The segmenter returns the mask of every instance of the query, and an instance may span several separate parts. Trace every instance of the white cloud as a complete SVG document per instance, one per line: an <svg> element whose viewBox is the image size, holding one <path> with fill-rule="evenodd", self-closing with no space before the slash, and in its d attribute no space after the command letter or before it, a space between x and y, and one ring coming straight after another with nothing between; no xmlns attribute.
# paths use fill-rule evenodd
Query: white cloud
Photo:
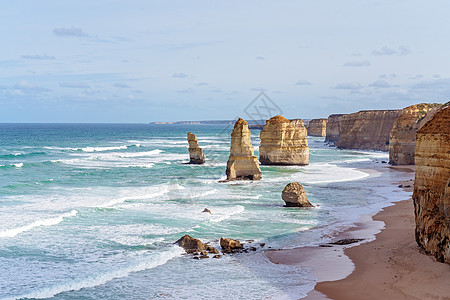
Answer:
<svg viewBox="0 0 450 300"><path fill-rule="evenodd" d="M124 83L114 83L113 85L114 87L123 88L130 88L130 86Z"/></svg>
<svg viewBox="0 0 450 300"><path fill-rule="evenodd" d="M366 60L362 60L360 61L350 61L344 64L344 67L357 67L368 66L370 65L370 61Z"/></svg>
<svg viewBox="0 0 450 300"><path fill-rule="evenodd" d="M389 83L384 80L383 80L379 79L381 80L376 80L376 81L370 84L369 85L369 86L379 88L389 88L392 86Z"/></svg>
<svg viewBox="0 0 450 300"><path fill-rule="evenodd" d="M394 49L390 48L386 46L385 46L380 49L382 50L373 50L372 53L374 55L381 56L388 55L392 55L397 54L397 51Z"/></svg>
<svg viewBox="0 0 450 300"><path fill-rule="evenodd" d="M34 55L22 55L21 57L25 59L42 60L54 60L55 58L54 56L50 56L46 54L38 54Z"/></svg>
<svg viewBox="0 0 450 300"><path fill-rule="evenodd" d="M55 28L53 29L53 33L58 36L65 37L89 37L89 35L80 28L78 28L73 26L69 28L65 27Z"/></svg>
<svg viewBox="0 0 450 300"><path fill-rule="evenodd" d="M178 73L174 73L172 74L172 78L179 78L183 79L184 78L189 78L190 76L185 73L179 72Z"/></svg>
<svg viewBox="0 0 450 300"><path fill-rule="evenodd" d="M255 59L260 60L265 60L265 57L261 56L257 56L256 58L255 56Z"/></svg>
<svg viewBox="0 0 450 300"><path fill-rule="evenodd" d="M300 80L296 82L295 84L296 86L309 85L313 85L307 80Z"/></svg>
<svg viewBox="0 0 450 300"><path fill-rule="evenodd" d="M87 84L82 82L61 82L60 85L60 87L69 88L82 88L86 89L90 88L90 85Z"/></svg>
<svg viewBox="0 0 450 300"><path fill-rule="evenodd" d="M352 90L358 90L362 88L362 85L360 83L356 82L349 82L345 83L339 83L334 87L335 89Z"/></svg>

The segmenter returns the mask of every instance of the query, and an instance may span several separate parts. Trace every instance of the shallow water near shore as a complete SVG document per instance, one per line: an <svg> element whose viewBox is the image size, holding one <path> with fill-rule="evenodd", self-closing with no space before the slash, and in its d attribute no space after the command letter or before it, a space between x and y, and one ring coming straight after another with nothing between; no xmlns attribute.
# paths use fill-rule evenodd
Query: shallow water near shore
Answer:
<svg viewBox="0 0 450 300"><path fill-rule="evenodd" d="M387 161L388 153L340 150L325 145L322 138L308 138L311 164L307 166L261 166L263 177L262 181L218 183L223 178L229 151L231 127L208 125L154 125L92 124L38 125L0 124L0 270L0 299L39 298L62 299L163 299L208 297L218 299L243 296L252 299L297 299L313 288L315 279L308 269L273 264L262 254L262 250L321 244L329 241L333 235L353 225L364 214L373 214L392 201L403 200L406 194L390 183L402 180L403 173L388 168L380 161ZM221 236L252 241L257 248L256 253L225 256L219 259L194 260L173 243L186 233L216 246ZM285 208L280 194L285 185L297 180L304 186L309 200L317 207L310 209ZM188 157L186 135L189 130L196 134L208 160L205 165L187 165ZM258 155L259 131L252 130L252 142ZM206 206L213 214L201 213Z"/></svg>

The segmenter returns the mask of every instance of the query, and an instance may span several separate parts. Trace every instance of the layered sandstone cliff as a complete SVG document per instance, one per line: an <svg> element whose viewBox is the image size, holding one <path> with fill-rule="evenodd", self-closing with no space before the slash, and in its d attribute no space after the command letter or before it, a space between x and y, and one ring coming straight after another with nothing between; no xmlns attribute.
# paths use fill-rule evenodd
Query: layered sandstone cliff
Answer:
<svg viewBox="0 0 450 300"><path fill-rule="evenodd" d="M413 198L415 210L416 227L415 234L418 245L427 253L435 256L438 261L443 262L450 263L450 153L450 107L447 105L437 112L422 128L417 131L417 136L415 152L415 160L416 168Z"/></svg>
<svg viewBox="0 0 450 300"><path fill-rule="evenodd" d="M333 114L328 117L326 128L326 135L325 142L330 143L334 143L338 141L339 140L340 124L341 118L345 115L341 114Z"/></svg>
<svg viewBox="0 0 450 300"><path fill-rule="evenodd" d="M362 111L355 113L344 115L340 117L339 127L339 140L334 143L338 148L347 149L357 149L372 150L389 151L389 135L395 121L400 114L400 110L371 110L369 111Z"/></svg>
<svg viewBox="0 0 450 300"><path fill-rule="evenodd" d="M298 127L298 129L303 136L307 136L307 129L303 120L301 119L292 119L294 120L290 120L291 124L292 125Z"/></svg>
<svg viewBox="0 0 450 300"><path fill-rule="evenodd" d="M248 123L239 117L235 124L231 136L231 142L230 155L227 164L226 174L227 176L227 180L260 180L262 175L257 158L254 154L254 150L252 144L251 145L250 131L248 127Z"/></svg>
<svg viewBox="0 0 450 300"><path fill-rule="evenodd" d="M202 148L200 148L198 144L198 140L195 134L190 133L189 131L187 135L187 141L188 139L189 146L190 164L204 164L205 162L205 157Z"/></svg>
<svg viewBox="0 0 450 300"><path fill-rule="evenodd" d="M308 131L308 135L311 136L316 136L321 137L326 136L326 129L328 120L326 119L314 119L309 122Z"/></svg>
<svg viewBox="0 0 450 300"><path fill-rule="evenodd" d="M416 133L424 124L428 122L441 105L442 104L429 104L421 103L423 104L412 105L401 110L400 116L396 120L390 133L389 144L389 163L395 165L410 165L414 164L414 157L416 141Z"/></svg>
<svg viewBox="0 0 450 300"><path fill-rule="evenodd" d="M262 164L277 165L309 165L309 149L307 140L305 135L302 134L298 126L293 126L289 120L281 116L276 116L266 121L266 124L260 134L261 144L259 149L260 153L260 161Z"/></svg>

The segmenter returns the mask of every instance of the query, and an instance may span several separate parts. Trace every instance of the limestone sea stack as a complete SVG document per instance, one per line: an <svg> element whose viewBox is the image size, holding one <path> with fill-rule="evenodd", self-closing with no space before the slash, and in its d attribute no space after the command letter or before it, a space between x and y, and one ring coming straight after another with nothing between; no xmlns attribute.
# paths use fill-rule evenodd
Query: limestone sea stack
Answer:
<svg viewBox="0 0 450 300"><path fill-rule="evenodd" d="M292 182L294 183L290 183L286 186L282 192L282 198L285 202L285 206L288 207L313 207L313 205L308 201L305 190L301 184L297 182Z"/></svg>
<svg viewBox="0 0 450 300"><path fill-rule="evenodd" d="M416 227L415 234L416 241L420 247L428 254L435 256L438 261L443 262L450 263L450 107L448 104L438 111L422 128L417 131L417 135L415 153L415 161L416 167L413 197L415 212Z"/></svg>
<svg viewBox="0 0 450 300"><path fill-rule="evenodd" d="M321 137L326 136L326 129L328 120L326 119L314 119L310 121L308 127L308 136L314 136Z"/></svg>
<svg viewBox="0 0 450 300"><path fill-rule="evenodd" d="M231 142L230 155L227 164L226 174L227 176L227 180L261 180L262 175L257 158L254 154L254 150L251 142L250 131L248 127L248 123L240 117L235 123L234 128L231 134Z"/></svg>
<svg viewBox="0 0 450 300"><path fill-rule="evenodd" d="M308 136L307 129L303 120L301 119L294 119L289 121L292 123L290 124L297 127L302 135L304 136Z"/></svg>
<svg viewBox="0 0 450 300"><path fill-rule="evenodd" d="M423 104L412 105L402 109L400 115L396 120L390 133L389 144L389 163L393 165L414 165L414 159L417 131L426 123L427 123L436 112L442 104L431 104L421 103Z"/></svg>
<svg viewBox="0 0 450 300"><path fill-rule="evenodd" d="M301 131L298 126L293 126L290 121L282 116L278 115L266 121L266 124L260 134L261 144L259 149L260 153L260 159L261 164L272 165L309 165L309 149L306 137Z"/></svg>
<svg viewBox="0 0 450 300"><path fill-rule="evenodd" d="M189 146L190 164L204 164L205 162L205 157L202 148L200 148L198 144L198 140L195 134L188 132L187 137L187 141L188 139Z"/></svg>
<svg viewBox="0 0 450 300"><path fill-rule="evenodd" d="M357 149L370 150L389 151L389 137L395 121L400 114L401 110L367 110L341 116L339 122L339 140L334 142L338 148L345 149Z"/></svg>
<svg viewBox="0 0 450 300"><path fill-rule="evenodd" d="M326 135L325 142L330 143L334 143L338 141L339 141L340 124L343 114L333 114L328 117L326 128Z"/></svg>

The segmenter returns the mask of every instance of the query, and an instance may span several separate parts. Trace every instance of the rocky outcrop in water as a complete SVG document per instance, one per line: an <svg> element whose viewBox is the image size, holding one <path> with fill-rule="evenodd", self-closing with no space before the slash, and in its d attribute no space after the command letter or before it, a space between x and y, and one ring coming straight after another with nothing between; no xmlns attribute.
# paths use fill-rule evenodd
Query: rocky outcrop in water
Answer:
<svg viewBox="0 0 450 300"><path fill-rule="evenodd" d="M415 154L416 171L413 198L415 210L415 216L416 224L415 235L418 245L428 254L435 256L438 261L443 262L450 263L450 108L448 104L442 108L423 127L417 131Z"/></svg>
<svg viewBox="0 0 450 300"><path fill-rule="evenodd" d="M416 135L418 130L426 123L427 123L442 104L429 104L421 103L423 104L412 105L402 109L400 115L396 120L390 133L389 144L389 163L393 165L410 165L414 164L414 157L416 142Z"/></svg>
<svg viewBox="0 0 450 300"><path fill-rule="evenodd" d="M339 122L339 140L334 142L337 147L343 149L359 149L370 150L389 151L389 140L390 132L396 119L400 114L400 110L367 110L341 116Z"/></svg>
<svg viewBox="0 0 450 300"><path fill-rule="evenodd" d="M222 237L220 240L220 244L223 253L229 253L238 252L243 249L243 246L239 241L228 238L226 238Z"/></svg>
<svg viewBox="0 0 450 300"><path fill-rule="evenodd" d="M297 182L292 182L294 183L290 183L286 186L282 192L282 198L285 202L285 206L288 207L313 207L313 205L308 201L305 190L301 184Z"/></svg>
<svg viewBox="0 0 450 300"><path fill-rule="evenodd" d="M326 136L326 129L328 120L326 119L314 119L309 122L309 123L307 131L309 136L314 136L321 137Z"/></svg>
<svg viewBox="0 0 450 300"><path fill-rule="evenodd" d="M328 117L326 128L326 135L325 142L330 143L334 143L338 141L339 141L340 123L342 116L345 116L342 114L333 114Z"/></svg>
<svg viewBox="0 0 450 300"><path fill-rule="evenodd" d="M231 142L230 155L227 164L226 174L227 176L227 180L261 180L262 175L257 158L254 154L254 150L251 142L250 131L248 127L248 123L239 117L235 124L231 136Z"/></svg>
<svg viewBox="0 0 450 300"><path fill-rule="evenodd" d="M198 140L195 134L190 133L189 131L187 135L187 141L188 139L189 146L190 164L204 164L205 162L205 157L202 148L200 148L198 144Z"/></svg>
<svg viewBox="0 0 450 300"><path fill-rule="evenodd" d="M199 253L205 256L208 254L206 253L218 254L219 252L217 249L204 243L199 240L188 235L185 235L177 241L175 243L182 247L186 252L190 254Z"/></svg>
<svg viewBox="0 0 450 300"><path fill-rule="evenodd" d="M303 120L301 119L294 119L289 121L292 123L290 124L298 128L299 131L301 135L306 136L308 135L307 130L307 129Z"/></svg>
<svg viewBox="0 0 450 300"><path fill-rule="evenodd" d="M276 116L266 121L266 124L260 134L261 144L259 149L260 153L260 159L261 164L276 165L309 165L309 149L307 140L305 135L302 134L298 126L293 126L289 120L281 116Z"/></svg>

